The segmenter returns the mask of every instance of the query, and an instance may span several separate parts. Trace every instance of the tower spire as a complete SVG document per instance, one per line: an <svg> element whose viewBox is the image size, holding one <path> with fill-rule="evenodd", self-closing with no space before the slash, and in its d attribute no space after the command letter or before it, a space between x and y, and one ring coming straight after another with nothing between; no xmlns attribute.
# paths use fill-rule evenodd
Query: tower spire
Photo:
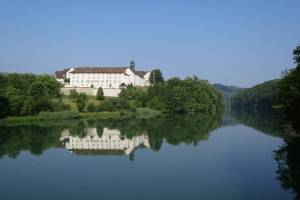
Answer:
<svg viewBox="0 0 300 200"><path fill-rule="evenodd" d="M132 59L130 62L130 66L129 66L132 71L136 70L135 69L135 63L133 59L133 56Z"/></svg>

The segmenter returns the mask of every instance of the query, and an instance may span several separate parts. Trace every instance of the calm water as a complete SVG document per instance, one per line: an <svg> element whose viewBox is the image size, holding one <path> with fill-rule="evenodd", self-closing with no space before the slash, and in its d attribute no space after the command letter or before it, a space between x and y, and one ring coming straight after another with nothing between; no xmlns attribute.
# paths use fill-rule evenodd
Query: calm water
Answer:
<svg viewBox="0 0 300 200"><path fill-rule="evenodd" d="M264 121L249 117L232 118L228 116L221 119L216 116L205 117L192 116L168 119L140 120L106 121L65 122L60 124L46 124L31 126L1 127L0 136L0 199L101 199L293 199L296 194L293 187L283 186L285 172L281 173L279 162L274 159L274 151L282 149L285 142L272 120Z"/></svg>

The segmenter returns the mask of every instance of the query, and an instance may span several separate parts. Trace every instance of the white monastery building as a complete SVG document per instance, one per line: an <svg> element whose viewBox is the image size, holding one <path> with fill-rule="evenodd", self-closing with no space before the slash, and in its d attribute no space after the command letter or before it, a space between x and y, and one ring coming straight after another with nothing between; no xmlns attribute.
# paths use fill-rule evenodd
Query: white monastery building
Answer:
<svg viewBox="0 0 300 200"><path fill-rule="evenodd" d="M128 85L139 86L149 86L150 84L149 80L150 76L150 71L135 71L135 64L132 60L129 67L81 67L65 69L61 71L56 71L55 74L56 79L66 87L91 88L97 88L101 87L104 89L108 88L112 88L117 89L125 87Z"/></svg>

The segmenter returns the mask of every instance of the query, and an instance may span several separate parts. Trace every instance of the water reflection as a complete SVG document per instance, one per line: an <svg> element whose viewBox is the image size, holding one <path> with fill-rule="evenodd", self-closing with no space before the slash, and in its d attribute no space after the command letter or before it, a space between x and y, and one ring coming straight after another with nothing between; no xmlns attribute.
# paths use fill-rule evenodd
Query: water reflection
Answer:
<svg viewBox="0 0 300 200"><path fill-rule="evenodd" d="M36 125L32 126L18 126L8 127L4 126L0 127L0 158L7 156L11 158L15 158L19 155L22 150L29 150L31 154L36 155L42 155L43 151L51 147L59 146L59 141L58 139L60 135L63 128L59 126L49 126Z"/></svg>
<svg viewBox="0 0 300 200"><path fill-rule="evenodd" d="M148 120L143 119L121 120L107 120L97 121L93 120L85 121L78 121L67 123L65 122L57 124L45 124L22 126L0 127L0 156L2 157L6 155L12 158L16 158L22 150L28 150L33 154L41 155L43 151L51 147L63 147L77 154L85 155L86 154L113 154L115 153L128 155L132 160L134 149L143 147L150 148L157 151L162 147L164 141L170 144L177 145L181 143L197 145L200 141L208 139L210 132L221 126L221 115L192 115L167 117Z"/></svg>
<svg viewBox="0 0 300 200"><path fill-rule="evenodd" d="M278 163L277 178L280 182L283 189L288 191L289 190L293 191L295 195L295 199L300 199L300 138L298 137L289 137L285 139L286 143L277 150L276 150L274 155L275 159Z"/></svg>
<svg viewBox="0 0 300 200"><path fill-rule="evenodd" d="M265 134L277 137L282 137L285 143L281 146L274 150L274 158L277 162L277 166L278 168L276 172L278 181L280 182L282 188L287 191L293 191L295 199L300 199L300 136L290 136L283 133L284 126L285 122L278 113L271 112L267 112L253 111L254 112L239 110L234 110L231 114L235 120L245 125L253 128Z"/></svg>
<svg viewBox="0 0 300 200"><path fill-rule="evenodd" d="M145 134L138 135L131 138L127 138L126 136L121 135L120 130L116 129L103 128L100 133L96 128L87 128L83 131L85 132L85 136L81 137L78 135L72 135L68 129L64 130L61 135L60 140L64 144L65 148L74 153L83 155L87 154L106 155L124 155L122 154L128 155L132 160L134 150L139 147L150 148L149 140L147 135Z"/></svg>
<svg viewBox="0 0 300 200"><path fill-rule="evenodd" d="M126 120L107 120L97 121L95 120L83 121L61 122L57 124L43 124L23 126L6 126L0 127L0 158L7 156L14 159L25 150L34 155L40 155L46 150L50 148L64 148L73 153L71 156L78 156L94 155L98 156L105 155L126 155L130 160L134 160L134 153L139 149L144 148L159 151L166 143L174 145L184 144L197 145L210 137L211 132L220 127L231 126L231 128L241 123L257 130L262 133L276 137L284 138L284 145L274 149L274 159L278 162L277 171L271 167L269 172L276 177L284 190L293 191L296 199L299 199L300 189L300 148L299 138L294 139L283 137L281 129L281 119L267 113L232 112L234 113L223 115L223 121L220 115L195 115L177 116L158 118L147 120L138 119ZM247 128L238 125L238 131L247 131ZM214 149L222 148L222 143L217 143ZM232 149L231 154L240 149ZM230 162L230 155L226 159ZM209 158L210 152L206 151Z"/></svg>
<svg viewBox="0 0 300 200"><path fill-rule="evenodd" d="M278 113L272 112L248 111L250 110L244 111L246 110L232 110L231 113L232 118L238 122L245 125L255 129L265 134L277 137L283 137L282 130L284 122L283 120Z"/></svg>

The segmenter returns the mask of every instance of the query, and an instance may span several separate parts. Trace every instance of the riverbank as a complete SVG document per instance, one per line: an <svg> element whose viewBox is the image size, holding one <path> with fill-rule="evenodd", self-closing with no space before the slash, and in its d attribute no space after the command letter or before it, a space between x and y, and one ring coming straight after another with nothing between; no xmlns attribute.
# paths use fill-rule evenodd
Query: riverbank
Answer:
<svg viewBox="0 0 300 200"><path fill-rule="evenodd" d="M37 115L33 116L8 117L0 121L0 125L13 125L32 124L44 122L55 121L69 120L88 119L106 120L109 119L115 119L134 118L132 117L141 118L150 118L158 116L162 114L160 111L153 110L148 108L138 108L136 112L131 112L123 110L111 112L106 111L100 112L81 112L83 113L72 111L50 112L42 112Z"/></svg>

